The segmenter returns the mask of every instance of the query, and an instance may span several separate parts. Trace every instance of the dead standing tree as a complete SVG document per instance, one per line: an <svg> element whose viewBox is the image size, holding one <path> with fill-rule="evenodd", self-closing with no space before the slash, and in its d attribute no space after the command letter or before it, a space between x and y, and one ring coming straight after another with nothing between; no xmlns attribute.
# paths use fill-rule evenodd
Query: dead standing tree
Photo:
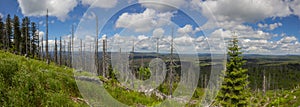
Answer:
<svg viewBox="0 0 300 107"><path fill-rule="evenodd" d="M106 36L105 36L101 39L103 39L103 45L102 60L102 70L103 68L102 72L102 76L105 77L107 76L108 78L107 73L108 69L107 64L107 54L106 56L107 52L106 54L107 48L107 43Z"/></svg>
<svg viewBox="0 0 300 107"><path fill-rule="evenodd" d="M59 56L59 65L62 65L62 40L60 36L60 43Z"/></svg>
<svg viewBox="0 0 300 107"><path fill-rule="evenodd" d="M98 25L98 16L96 16L96 29L95 44L95 60L94 58L95 62L96 72L99 77L100 75L99 65L98 52L98 34L99 36L98 32L98 28L99 30Z"/></svg>
<svg viewBox="0 0 300 107"><path fill-rule="evenodd" d="M173 41L174 36L173 31L173 27L172 29L172 33L171 44L170 48L171 46L170 53L171 51L170 55L171 54L170 58L169 73L169 95L172 96L173 86L173 71L174 73L173 68L175 67L176 63L174 62L173 55L173 51L174 47L173 44L174 46Z"/></svg>
<svg viewBox="0 0 300 107"><path fill-rule="evenodd" d="M80 53L80 58L79 63L80 61L79 65L80 63L80 68L83 69L83 64L85 64L81 61L83 61L83 57L82 44L82 39L80 39L80 51L79 49Z"/></svg>
<svg viewBox="0 0 300 107"><path fill-rule="evenodd" d="M131 65L130 63L131 66L130 67L132 75L131 76L131 87L134 88L134 78L135 74L134 61L134 50L135 52L134 47L134 43L135 43L133 39L133 43L132 50L130 53Z"/></svg>
<svg viewBox="0 0 300 107"><path fill-rule="evenodd" d="M39 24L37 24L37 56L40 60L41 56L40 49L41 51L40 44L40 39L39 28ZM43 42L43 41L42 40L42 42Z"/></svg>
<svg viewBox="0 0 300 107"><path fill-rule="evenodd" d="M72 68L71 61L72 63L71 58L72 60L71 55L72 55L71 48L72 43L71 40L72 42L72 37L71 36L69 40L68 44L69 42L68 47L68 65L71 69L71 66Z"/></svg>
<svg viewBox="0 0 300 107"><path fill-rule="evenodd" d="M50 64L50 61L48 47L48 10L47 8L46 21L46 58L47 64Z"/></svg>
<svg viewBox="0 0 300 107"><path fill-rule="evenodd" d="M70 44L70 48L69 61L69 65L72 69L73 66L72 65L72 59L74 52L74 26L72 23L72 30Z"/></svg>
<svg viewBox="0 0 300 107"><path fill-rule="evenodd" d="M28 57L29 56L29 52L28 51L30 47L28 47L29 42L28 39L30 40L29 33L28 35L29 31L28 33L29 27L29 20L27 17L22 21L25 21L25 56Z"/></svg>
<svg viewBox="0 0 300 107"><path fill-rule="evenodd" d="M54 61L57 65L58 63L58 59L57 55L58 57L57 46L57 39L55 37L55 41L54 52Z"/></svg>
<svg viewBox="0 0 300 107"><path fill-rule="evenodd" d="M83 48L83 53L84 51L83 56L83 70L87 70L86 66L87 68L86 61L86 43L84 41Z"/></svg>
<svg viewBox="0 0 300 107"><path fill-rule="evenodd" d="M44 60L44 52L43 39L43 35L41 38L41 50L40 48L41 53L40 53L42 61Z"/></svg>
<svg viewBox="0 0 300 107"><path fill-rule="evenodd" d="M87 56L91 56L89 58L89 60L93 60L94 59L93 52L92 54L93 50L92 51L93 47L91 46L95 46L91 43L90 42L89 49L89 55ZM92 63L92 61L89 61L88 64L89 67L87 68L89 69L88 72L89 70L92 74L93 70L93 69L91 65L95 63Z"/></svg>
<svg viewBox="0 0 300 107"><path fill-rule="evenodd" d="M157 61L155 61L154 65L155 63L155 70L154 68L155 75L154 73L155 77L155 85L157 85L158 81L158 77L159 67L157 66L159 66ZM159 58L159 37L155 37L154 39L156 39L156 58Z"/></svg>
<svg viewBox="0 0 300 107"><path fill-rule="evenodd" d="M66 67L67 66L67 62L66 59L67 61L66 52L66 40L64 38L63 42L64 40L63 44L64 42L63 49L63 53L62 51L63 57L63 63Z"/></svg>

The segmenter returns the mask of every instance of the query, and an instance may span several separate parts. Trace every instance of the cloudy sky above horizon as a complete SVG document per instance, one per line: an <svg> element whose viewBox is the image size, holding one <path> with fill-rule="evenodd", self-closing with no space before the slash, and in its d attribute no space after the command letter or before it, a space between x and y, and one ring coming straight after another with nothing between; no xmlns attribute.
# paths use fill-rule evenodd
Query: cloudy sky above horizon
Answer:
<svg viewBox="0 0 300 107"><path fill-rule="evenodd" d="M83 39L87 45L92 43L96 30L95 19L98 15L99 23L99 33L98 37L100 48L103 37L107 37L109 42L114 44L121 44L122 48L126 48L130 49L134 41L136 49L142 51L155 51L156 43L156 38L160 38L159 46L162 52L169 51L170 43L172 32L174 33L174 42L178 51L182 52L191 51L202 53L207 53L226 49L227 42L232 36L236 32L240 41L240 45L243 52L251 54L300 54L300 0L154 0L61 0L0 0L0 16L6 17L7 14L16 15L21 17L28 16L33 21L39 24L40 30L40 34L43 35L45 30L45 18L46 10L49 9L49 40L52 46L54 42L54 38L58 38L62 36L66 40L70 35L72 23L76 28L75 46L79 47L79 39Z"/></svg>

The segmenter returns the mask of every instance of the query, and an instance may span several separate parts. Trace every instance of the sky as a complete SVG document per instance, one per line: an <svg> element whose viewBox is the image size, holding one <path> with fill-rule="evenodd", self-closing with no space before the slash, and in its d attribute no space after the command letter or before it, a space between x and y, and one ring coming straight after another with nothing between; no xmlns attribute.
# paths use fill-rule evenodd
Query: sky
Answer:
<svg viewBox="0 0 300 107"><path fill-rule="evenodd" d="M53 46L55 38L62 38L68 42L71 32L72 24L75 28L75 47L79 48L81 39L86 46L93 44L95 36L92 35L97 35L100 47L99 50L102 50L102 39L108 40L109 50L114 52L120 48L129 52L134 44L136 51L155 52L158 41L160 52L170 52L170 41L173 34L174 39L175 51L179 53L220 53L225 52L229 40L235 35L238 37L243 52L247 54L300 54L300 0L0 0L0 16L5 18L7 14L16 15L20 17L28 16L34 22L39 23L39 32L40 36L45 36L46 9L49 9L49 40L50 46ZM96 32L96 18L98 18L98 36Z"/></svg>

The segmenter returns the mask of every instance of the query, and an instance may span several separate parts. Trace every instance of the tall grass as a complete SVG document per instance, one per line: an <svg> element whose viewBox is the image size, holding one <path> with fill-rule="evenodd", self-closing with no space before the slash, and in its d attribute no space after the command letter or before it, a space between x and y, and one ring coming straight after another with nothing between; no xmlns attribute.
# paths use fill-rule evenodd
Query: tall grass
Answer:
<svg viewBox="0 0 300 107"><path fill-rule="evenodd" d="M88 106L84 102L80 101L72 100L72 99L80 97L80 94L77 88L75 81L73 77L72 70L64 67L59 67L54 64L47 65L47 64L41 61L34 60L4 52L0 50L0 105L3 106L48 106Z"/></svg>

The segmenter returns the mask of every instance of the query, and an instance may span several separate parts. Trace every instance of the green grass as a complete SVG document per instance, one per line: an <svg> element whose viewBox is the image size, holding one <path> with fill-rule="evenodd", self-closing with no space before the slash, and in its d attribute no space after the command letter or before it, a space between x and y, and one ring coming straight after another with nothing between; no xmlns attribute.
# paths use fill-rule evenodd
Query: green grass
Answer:
<svg viewBox="0 0 300 107"><path fill-rule="evenodd" d="M48 66L45 62L26 58L22 56L18 56L7 52L0 51L0 105L3 106L55 106L88 106L85 102L71 99L81 98L76 82L74 78L72 69L65 67L60 67L52 63ZM105 89L99 89L99 91L107 91L111 97L115 99L124 104L132 106L144 105L151 106L158 104L160 101L157 97L153 96L147 96L142 93L124 89L120 87L115 86L116 81L110 80L104 84ZM90 74L86 72L80 73L85 76ZM100 105L104 103L99 102L94 102ZM84 84L92 86L94 84ZM92 87L93 91L96 88Z"/></svg>
<svg viewBox="0 0 300 107"><path fill-rule="evenodd" d="M99 76L100 80L104 81L106 82L99 83L81 80L78 80L78 85L80 85L81 92L83 92L85 96L89 100L91 105L94 106L100 105L105 106L113 106L111 105L118 106L125 106L123 105L132 106L142 106L140 105L147 106L153 106L158 104L162 101L160 99L154 95L152 95L148 96L141 92L133 91L135 90L126 89L126 87L120 85L120 84L117 80L113 79L108 79L110 80L105 79L101 76ZM88 75L88 77L92 77L90 74L89 76L87 72L79 72L81 73L76 73L77 76Z"/></svg>
<svg viewBox="0 0 300 107"><path fill-rule="evenodd" d="M138 92L130 90L127 90L123 88L118 87L114 85L113 86L114 82L111 81L104 84L105 89L108 91L111 96L119 101L124 104L129 105L137 106L140 105L153 106L160 103L160 100L155 95L147 96L143 93Z"/></svg>
<svg viewBox="0 0 300 107"><path fill-rule="evenodd" d="M3 106L48 106L88 106L83 101L75 100L71 100L80 98L80 94L77 88L77 86L73 76L72 70L68 68L64 67L59 67L54 64L47 65L45 62L25 58L25 57L14 55L6 52L0 51L0 105Z"/></svg>

